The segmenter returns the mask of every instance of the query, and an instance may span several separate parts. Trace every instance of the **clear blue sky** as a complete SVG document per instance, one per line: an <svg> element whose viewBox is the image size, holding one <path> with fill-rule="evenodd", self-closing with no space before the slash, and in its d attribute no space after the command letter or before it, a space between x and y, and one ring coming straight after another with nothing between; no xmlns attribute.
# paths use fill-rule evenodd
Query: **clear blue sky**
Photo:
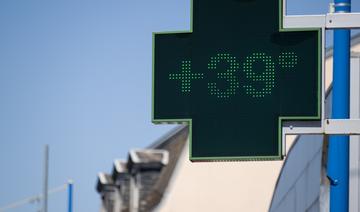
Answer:
<svg viewBox="0 0 360 212"><path fill-rule="evenodd" d="M101 171L111 172L113 159L126 157L129 149L146 147L174 126L156 125L151 124L151 80L152 32L157 31L182 30L188 29L190 25L190 0L52 0L1 0L0 5L0 207L19 199L41 192L42 184L43 144L50 144L50 188L65 183L69 179L73 179L75 183L74 209L78 212L94 212L99 210L100 199L95 190L97 173ZM291 0L289 4L290 14L319 14L327 11L329 1L299 0ZM66 210L66 193L50 197L49 212L62 212ZM13 211L36 211L39 205L34 204ZM354 2L355 10L360 11L359 1Z"/></svg>

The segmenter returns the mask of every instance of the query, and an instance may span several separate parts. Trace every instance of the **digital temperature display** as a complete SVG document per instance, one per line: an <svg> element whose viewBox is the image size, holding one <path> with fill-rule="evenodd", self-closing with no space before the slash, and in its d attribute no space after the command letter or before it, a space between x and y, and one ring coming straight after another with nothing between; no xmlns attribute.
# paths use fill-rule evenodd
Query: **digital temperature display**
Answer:
<svg viewBox="0 0 360 212"><path fill-rule="evenodd" d="M192 28L190 32L155 33L153 39L154 43L153 62L153 119L154 123L187 122L190 126L190 160L195 161L234 160L275 160L282 159L281 124L284 120L320 120L320 98L321 42L320 29L310 29L299 31L286 31L280 27L282 14L280 12L281 0L192 0Z"/></svg>
<svg viewBox="0 0 360 212"><path fill-rule="evenodd" d="M254 53L250 56L248 56L243 64L243 71L248 79L257 82L263 82L264 84L262 89L257 89L252 85L245 85L241 86L246 89L246 93L256 98L264 97L271 94L272 89L275 85L275 66L272 57L268 56L264 53ZM217 64L221 62L227 63L228 67L225 71L221 70L217 74L217 79L223 79L227 81L229 85L228 88L222 91L218 88L216 83L212 82L208 82L208 89L210 94L218 97L219 98L228 98L236 93L237 88L239 88L239 81L237 80L236 73L239 70L240 66L235 57L234 57L229 54L217 54L217 56L211 58L208 64L208 70L217 70ZM190 93L192 80L200 79L204 79L204 73L193 73L191 67L191 61L182 61L181 66L181 73L173 74L169 74L169 80L179 80L181 84L181 92L186 93ZM297 56L293 51L288 53L283 53L278 57L279 65L283 68L294 68L297 63ZM259 62L263 64L263 72L259 73L254 68L254 64Z"/></svg>

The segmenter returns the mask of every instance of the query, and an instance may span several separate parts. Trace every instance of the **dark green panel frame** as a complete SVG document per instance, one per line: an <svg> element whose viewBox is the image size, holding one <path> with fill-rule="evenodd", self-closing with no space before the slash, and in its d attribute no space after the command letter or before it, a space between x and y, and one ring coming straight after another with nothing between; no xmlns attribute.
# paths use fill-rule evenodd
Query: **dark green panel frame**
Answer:
<svg viewBox="0 0 360 212"><path fill-rule="evenodd" d="M251 160L279 160L283 159L282 150L281 126L283 121L310 120L320 120L321 96L321 29L295 29L287 30L282 28L282 0L192 0L191 31L153 33L153 96L152 117L153 123L187 123L190 127L190 161Z"/></svg>

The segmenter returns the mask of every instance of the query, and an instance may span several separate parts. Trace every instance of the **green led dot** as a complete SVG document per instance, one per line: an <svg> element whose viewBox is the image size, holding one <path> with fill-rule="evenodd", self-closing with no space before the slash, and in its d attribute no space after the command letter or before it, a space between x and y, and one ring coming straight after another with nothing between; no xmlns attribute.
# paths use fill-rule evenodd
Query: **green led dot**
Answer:
<svg viewBox="0 0 360 212"><path fill-rule="evenodd" d="M279 58L279 65L283 68L294 68L297 64L297 59L298 61L297 55L293 52L284 52L280 54L278 60Z"/></svg>

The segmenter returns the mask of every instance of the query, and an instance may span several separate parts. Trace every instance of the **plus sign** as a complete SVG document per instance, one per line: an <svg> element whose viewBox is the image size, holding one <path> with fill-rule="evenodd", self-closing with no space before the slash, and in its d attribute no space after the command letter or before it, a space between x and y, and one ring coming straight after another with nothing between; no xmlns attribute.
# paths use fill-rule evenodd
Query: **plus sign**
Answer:
<svg viewBox="0 0 360 212"><path fill-rule="evenodd" d="M184 93L189 93L191 90L191 80L199 79L203 79L203 73L192 73L191 68L191 61L182 61L181 68L181 73L179 74L169 74L169 79L172 80L180 80L181 82L181 91Z"/></svg>
<svg viewBox="0 0 360 212"><path fill-rule="evenodd" d="M188 32L160 33L154 34L153 89L153 122L171 122L188 123L190 127L190 157L191 161L216 160L282 160L281 125L284 120L320 120L320 112L321 29L313 29L285 31L282 27L282 0L192 0L192 29ZM181 73L175 71L181 66ZM181 88L179 84L175 80L181 80ZM192 73L191 69L197 72Z"/></svg>

